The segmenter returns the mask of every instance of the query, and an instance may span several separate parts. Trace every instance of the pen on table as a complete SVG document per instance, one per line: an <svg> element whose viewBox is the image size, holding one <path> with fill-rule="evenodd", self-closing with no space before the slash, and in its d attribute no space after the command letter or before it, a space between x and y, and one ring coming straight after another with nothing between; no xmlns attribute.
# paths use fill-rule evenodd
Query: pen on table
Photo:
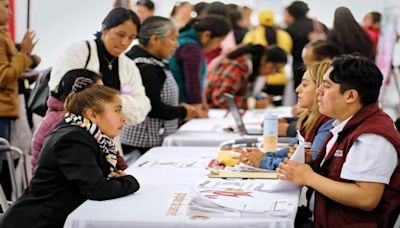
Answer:
<svg viewBox="0 0 400 228"><path fill-rule="evenodd" d="M229 113L229 109L227 109L223 117L226 118L227 117Z"/></svg>
<svg viewBox="0 0 400 228"><path fill-rule="evenodd" d="M150 161L146 161L142 162L142 163L137 166L140 167L148 163Z"/></svg>
<svg viewBox="0 0 400 228"><path fill-rule="evenodd" d="M319 150L304 149L306 153L315 152L319 152ZM291 146L289 146L285 148L287 148L287 149L291 150L295 150L298 148Z"/></svg>

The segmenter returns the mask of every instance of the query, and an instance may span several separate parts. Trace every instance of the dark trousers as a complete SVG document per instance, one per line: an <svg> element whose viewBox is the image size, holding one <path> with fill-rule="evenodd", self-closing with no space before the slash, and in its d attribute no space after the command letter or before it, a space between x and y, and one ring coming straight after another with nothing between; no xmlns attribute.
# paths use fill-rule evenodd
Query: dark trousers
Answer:
<svg viewBox="0 0 400 228"><path fill-rule="evenodd" d="M10 128L11 118L5 117L0 117L0 137L7 139L5 140L10 140Z"/></svg>
<svg viewBox="0 0 400 228"><path fill-rule="evenodd" d="M10 176L9 171L9 167L7 161L8 160L0 160L0 182L5 194L6 198L10 200L11 200L11 194L12 190ZM10 139L10 128L11 118L5 117L0 117L0 137L5 139L9 141Z"/></svg>
<svg viewBox="0 0 400 228"><path fill-rule="evenodd" d="M308 207L302 206L298 208L295 220L295 227L298 228L312 228L314 227L314 223L310 221L312 216L311 212Z"/></svg>

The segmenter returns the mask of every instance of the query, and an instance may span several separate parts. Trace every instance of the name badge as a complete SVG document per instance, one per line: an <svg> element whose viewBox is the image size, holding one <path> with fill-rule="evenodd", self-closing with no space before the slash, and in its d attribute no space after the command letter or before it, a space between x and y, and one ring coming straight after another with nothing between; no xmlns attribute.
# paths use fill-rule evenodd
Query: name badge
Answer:
<svg viewBox="0 0 400 228"><path fill-rule="evenodd" d="M334 157L343 157L343 150L336 150L334 154Z"/></svg>

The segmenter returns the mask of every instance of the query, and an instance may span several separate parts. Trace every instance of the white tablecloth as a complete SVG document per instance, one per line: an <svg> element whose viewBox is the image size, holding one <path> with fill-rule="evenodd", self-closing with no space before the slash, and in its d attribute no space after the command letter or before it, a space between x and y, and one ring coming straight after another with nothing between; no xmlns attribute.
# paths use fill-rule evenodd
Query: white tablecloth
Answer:
<svg viewBox="0 0 400 228"><path fill-rule="evenodd" d="M214 227L225 228L244 227L293 227L294 219L297 208L298 196L298 192L274 193L271 197L293 201L296 206L289 217L249 218L211 218L204 220L198 220L192 217L186 215L187 204L190 199L189 193L192 187L202 180L206 179L206 169L199 167L206 165L211 158L215 158L217 152L217 148L187 147L159 147L149 151L138 160L133 166L128 168L126 172L135 176L141 184L140 190L134 194L118 199L103 201L94 201L88 200L69 215L64 226L66 228L111 228L144 227L148 228L152 227L156 228L165 227L205 227L209 228ZM174 162L191 162L198 161L198 165L191 168L179 168L168 166ZM144 165L158 160L161 166L152 166ZM182 199L178 205L171 203L178 198Z"/></svg>
<svg viewBox="0 0 400 228"><path fill-rule="evenodd" d="M236 126L232 116L225 110L219 109L210 109L209 118L205 119L193 119L182 125L178 131L166 137L163 142L162 146L198 146L215 147L226 141L244 138L253 138L257 136L242 135L236 132L224 132L224 128L231 127L236 128ZM247 127L252 128L260 127L265 113L267 112L276 114L280 117L291 117L291 107L287 106L283 106L281 107L276 107L263 110L256 110L248 111L243 115L243 120Z"/></svg>
<svg viewBox="0 0 400 228"><path fill-rule="evenodd" d="M254 136L245 136L238 133L234 133L212 132L200 132L178 131L166 137L163 142L163 146L189 146L212 147L218 147L222 142L243 138L254 138Z"/></svg>

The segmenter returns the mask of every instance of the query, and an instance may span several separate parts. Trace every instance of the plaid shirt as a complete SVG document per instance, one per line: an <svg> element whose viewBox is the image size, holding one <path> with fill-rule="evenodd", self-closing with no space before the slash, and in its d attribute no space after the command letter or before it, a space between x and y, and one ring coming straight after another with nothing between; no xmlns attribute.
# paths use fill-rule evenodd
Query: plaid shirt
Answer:
<svg viewBox="0 0 400 228"><path fill-rule="evenodd" d="M246 108L247 104L247 99L246 97L248 85L248 78L250 75L252 66L250 58L246 55L242 55L234 59L224 58L216 67L214 71L208 72L206 80L207 80L207 85L205 91L207 102L210 107L217 108L227 108L227 104L224 97L223 98L223 93L228 93L232 94L235 98L235 103L239 106L237 107Z"/></svg>

